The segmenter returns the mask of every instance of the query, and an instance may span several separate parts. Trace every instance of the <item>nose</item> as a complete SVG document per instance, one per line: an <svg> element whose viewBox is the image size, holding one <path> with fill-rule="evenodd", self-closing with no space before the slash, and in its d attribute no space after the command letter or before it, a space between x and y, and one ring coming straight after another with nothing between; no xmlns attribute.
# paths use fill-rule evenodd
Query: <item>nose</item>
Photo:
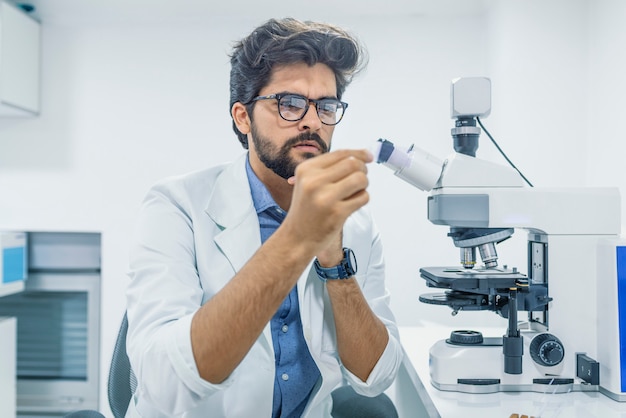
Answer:
<svg viewBox="0 0 626 418"><path fill-rule="evenodd" d="M308 130L315 131L320 129L322 125L321 121L317 113L317 108L315 103L309 101L309 106L307 111L304 116L299 122L299 128L302 130Z"/></svg>

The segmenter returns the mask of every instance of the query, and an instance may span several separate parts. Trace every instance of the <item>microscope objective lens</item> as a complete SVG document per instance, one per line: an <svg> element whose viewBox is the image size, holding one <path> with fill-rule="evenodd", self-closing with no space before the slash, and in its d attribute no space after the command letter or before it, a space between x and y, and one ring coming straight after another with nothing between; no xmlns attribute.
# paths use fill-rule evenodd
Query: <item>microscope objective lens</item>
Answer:
<svg viewBox="0 0 626 418"><path fill-rule="evenodd" d="M462 266L467 269L472 269L476 263L476 256L475 247L467 247L465 248L460 248L460 257Z"/></svg>

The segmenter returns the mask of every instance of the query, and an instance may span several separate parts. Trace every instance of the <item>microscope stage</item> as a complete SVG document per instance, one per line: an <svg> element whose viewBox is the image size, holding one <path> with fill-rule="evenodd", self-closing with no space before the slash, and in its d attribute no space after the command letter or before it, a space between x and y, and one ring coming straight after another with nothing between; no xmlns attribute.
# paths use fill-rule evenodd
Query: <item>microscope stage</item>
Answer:
<svg viewBox="0 0 626 418"><path fill-rule="evenodd" d="M445 288L459 290L478 289L483 290L516 288L527 285L528 281L527 276L514 270L502 268L480 269L464 269L452 267L427 267L419 269L421 277L425 279L430 287Z"/></svg>

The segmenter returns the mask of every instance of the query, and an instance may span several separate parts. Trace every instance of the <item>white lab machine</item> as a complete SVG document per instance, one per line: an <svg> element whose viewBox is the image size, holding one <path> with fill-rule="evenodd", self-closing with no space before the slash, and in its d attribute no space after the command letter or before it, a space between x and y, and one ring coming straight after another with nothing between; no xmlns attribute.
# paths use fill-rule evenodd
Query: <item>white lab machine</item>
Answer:
<svg viewBox="0 0 626 418"><path fill-rule="evenodd" d="M451 116L456 120L452 133L455 152L443 162L416 147L401 148L386 140L379 140L374 151L376 161L393 169L398 176L422 190L431 191L428 200L428 218L433 224L449 226L449 235L460 252L458 265L420 268L420 273L427 285L440 291L419 296L421 302L451 307L452 312L489 310L505 318L502 335L483 336L479 329L453 331L430 349L430 375L432 385L440 390L473 393L489 393L503 391L532 391L546 393L559 393L573 391L600 391L615 400L626 402L626 241L620 238L620 197L618 189L609 187L551 188L532 187L515 168L477 159L475 154L481 129L475 124L490 113L490 79L477 77L453 80L451 91ZM510 267L499 264L496 246L521 228L528 233L527 266Z"/></svg>
<svg viewBox="0 0 626 418"><path fill-rule="evenodd" d="M22 291L24 287L24 282L27 276L27 237L25 232L17 231L0 231L0 297Z"/></svg>

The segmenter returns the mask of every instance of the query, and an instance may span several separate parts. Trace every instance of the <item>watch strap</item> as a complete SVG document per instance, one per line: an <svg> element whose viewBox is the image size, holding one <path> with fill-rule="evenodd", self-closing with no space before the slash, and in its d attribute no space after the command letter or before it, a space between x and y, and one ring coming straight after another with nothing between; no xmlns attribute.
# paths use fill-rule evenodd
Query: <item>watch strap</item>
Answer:
<svg viewBox="0 0 626 418"><path fill-rule="evenodd" d="M322 267L317 258L315 259L314 264L318 277L325 282L329 280L346 279L354 276L357 271L356 259L352 250L348 248L343 248L343 258L338 265L331 267Z"/></svg>

